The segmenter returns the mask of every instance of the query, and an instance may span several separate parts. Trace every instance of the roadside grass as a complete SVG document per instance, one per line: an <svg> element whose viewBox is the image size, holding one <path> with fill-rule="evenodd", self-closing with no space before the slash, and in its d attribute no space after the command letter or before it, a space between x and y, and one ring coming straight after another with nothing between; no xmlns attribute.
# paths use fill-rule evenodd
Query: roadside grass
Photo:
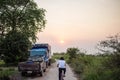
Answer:
<svg viewBox="0 0 120 80"><path fill-rule="evenodd" d="M61 54L57 53L59 54L55 54L51 57L54 59L60 59L60 57L64 57L64 58L67 62L69 58L69 55L65 54Z"/></svg>
<svg viewBox="0 0 120 80"><path fill-rule="evenodd" d="M61 54L63 55L59 54L55 54L51 57L54 59L58 59L63 56L65 55Z"/></svg>
<svg viewBox="0 0 120 80"><path fill-rule="evenodd" d="M10 76L14 75L14 74L18 73L17 69L16 71L15 68L2 68L1 66L0 71L0 80L6 80L10 78Z"/></svg>
<svg viewBox="0 0 120 80"><path fill-rule="evenodd" d="M51 63L55 63L55 59L53 58L51 58Z"/></svg>
<svg viewBox="0 0 120 80"><path fill-rule="evenodd" d="M0 66L4 66L5 64L6 63L2 60L0 60Z"/></svg>
<svg viewBox="0 0 120 80"><path fill-rule="evenodd" d="M79 80L120 80L120 76L118 76L120 73L120 68L112 67L114 68L109 68L109 67L111 65L107 64L109 60L110 56L106 56L94 55L84 55L78 54L76 58L69 59L69 55L67 54L63 54L65 55L61 54L61 55L59 53L57 56L57 54L53 56L54 59L58 59L62 56L63 57L64 57L67 62L72 68L75 74L77 75L78 79ZM113 64L112 62L111 64ZM105 66L109 66L107 67Z"/></svg>
<svg viewBox="0 0 120 80"><path fill-rule="evenodd" d="M120 72L120 68L115 68L117 67L110 68L106 67L106 65L109 66L106 61L108 61L109 57L110 56L104 56L106 57L100 56L86 55L82 56L81 55L77 56L77 57L70 60L69 61L69 65L73 68L74 72L78 75L79 80L120 80L120 75L119 77Z"/></svg>
<svg viewBox="0 0 120 80"><path fill-rule="evenodd" d="M102 72L101 73L102 63L102 58L101 57L93 56L88 56L86 57L87 61L91 62L89 64L85 64L86 67L84 67L83 78L83 80L100 80L100 76ZM90 58L90 59L89 60L89 58Z"/></svg>
<svg viewBox="0 0 120 80"><path fill-rule="evenodd" d="M26 80L20 76L18 71L17 67L11 67L13 66L6 67L6 65L4 61L2 60L0 60L0 80ZM23 79L18 79L18 78L22 78Z"/></svg>

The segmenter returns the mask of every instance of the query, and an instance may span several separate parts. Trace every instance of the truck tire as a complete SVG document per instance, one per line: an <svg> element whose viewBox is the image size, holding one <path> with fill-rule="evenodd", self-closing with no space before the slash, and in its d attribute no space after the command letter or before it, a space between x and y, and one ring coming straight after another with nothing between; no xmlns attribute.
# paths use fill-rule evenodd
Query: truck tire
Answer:
<svg viewBox="0 0 120 80"><path fill-rule="evenodd" d="M34 76L38 73L35 72L32 72L31 75Z"/></svg>
<svg viewBox="0 0 120 80"><path fill-rule="evenodd" d="M48 68L49 62L47 60L46 64L46 68Z"/></svg>
<svg viewBox="0 0 120 80"><path fill-rule="evenodd" d="M41 78L44 74L44 73L42 69L39 74L40 74Z"/></svg>
<svg viewBox="0 0 120 80"><path fill-rule="evenodd" d="M46 72L46 69L44 69L43 72Z"/></svg>
<svg viewBox="0 0 120 80"><path fill-rule="evenodd" d="M22 77L23 76L26 76L27 73L25 72L21 72Z"/></svg>
<svg viewBox="0 0 120 80"><path fill-rule="evenodd" d="M48 63L48 66L51 66L51 58Z"/></svg>

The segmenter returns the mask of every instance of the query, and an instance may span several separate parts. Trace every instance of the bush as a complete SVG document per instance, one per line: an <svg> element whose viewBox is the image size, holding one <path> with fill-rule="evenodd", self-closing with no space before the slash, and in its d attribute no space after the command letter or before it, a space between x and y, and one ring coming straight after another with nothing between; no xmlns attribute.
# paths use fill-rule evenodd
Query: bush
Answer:
<svg viewBox="0 0 120 80"><path fill-rule="evenodd" d="M3 60L5 61L6 65L9 65L7 66L12 65L13 66L18 64L19 60L20 62L23 61L27 60L28 54L28 49L30 48L31 44L31 43L27 36L24 36L26 35L22 33L17 31L12 31L8 33L7 33L3 41L1 42L0 47L3 51L1 51L1 55L2 53L4 55Z"/></svg>
<svg viewBox="0 0 120 80"><path fill-rule="evenodd" d="M80 80L102 80L100 79L104 78L103 71L104 71L104 67L102 65L103 60L104 62L104 58L102 57L90 55L83 55L85 56L78 55L77 58L75 58L71 60L69 60L70 65L73 69L76 74L80 76Z"/></svg>
<svg viewBox="0 0 120 80"><path fill-rule="evenodd" d="M71 66L75 72L75 73L79 74L83 73L84 64L82 63L80 59L72 59L70 63Z"/></svg>
<svg viewBox="0 0 120 80"><path fill-rule="evenodd" d="M17 70L16 72L14 68L2 69L1 67L0 74L0 80L10 80L10 78L9 77L14 74L16 74Z"/></svg>
<svg viewBox="0 0 120 80"><path fill-rule="evenodd" d="M51 60L51 63L55 63L55 59L53 57Z"/></svg>
<svg viewBox="0 0 120 80"><path fill-rule="evenodd" d="M0 66L4 66L5 64L6 63L2 60L0 60Z"/></svg>
<svg viewBox="0 0 120 80"><path fill-rule="evenodd" d="M120 59L120 54L110 54L112 55L108 55L108 57L104 60L103 65L105 68L103 71L104 76L106 76L106 79L113 80L120 80L120 61L119 63ZM105 79L104 78L104 80L105 80Z"/></svg>

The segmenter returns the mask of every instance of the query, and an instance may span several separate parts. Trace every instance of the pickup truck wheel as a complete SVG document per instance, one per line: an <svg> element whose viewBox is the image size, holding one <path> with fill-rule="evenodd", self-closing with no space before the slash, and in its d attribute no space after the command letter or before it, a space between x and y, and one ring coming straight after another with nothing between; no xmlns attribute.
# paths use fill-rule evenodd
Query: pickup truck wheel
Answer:
<svg viewBox="0 0 120 80"><path fill-rule="evenodd" d="M23 76L26 76L27 73L25 72L21 72L22 77Z"/></svg>
<svg viewBox="0 0 120 80"><path fill-rule="evenodd" d="M51 66L51 62L49 62L48 65Z"/></svg>
<svg viewBox="0 0 120 80"><path fill-rule="evenodd" d="M43 76L44 75L43 71L40 71L40 76Z"/></svg>
<svg viewBox="0 0 120 80"><path fill-rule="evenodd" d="M44 69L43 72L46 72L46 69Z"/></svg>
<svg viewBox="0 0 120 80"><path fill-rule="evenodd" d="M51 66L51 59L49 59L48 66Z"/></svg>
<svg viewBox="0 0 120 80"><path fill-rule="evenodd" d="M48 68L48 66L49 62L46 62L46 68Z"/></svg>
<svg viewBox="0 0 120 80"><path fill-rule="evenodd" d="M31 75L34 76L38 73L35 72L32 72Z"/></svg>

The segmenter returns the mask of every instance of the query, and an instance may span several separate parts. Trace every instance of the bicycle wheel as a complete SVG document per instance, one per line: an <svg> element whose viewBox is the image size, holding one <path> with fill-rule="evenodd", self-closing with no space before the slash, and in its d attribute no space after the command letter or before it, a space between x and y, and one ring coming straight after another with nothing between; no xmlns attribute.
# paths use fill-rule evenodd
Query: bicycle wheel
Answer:
<svg viewBox="0 0 120 80"><path fill-rule="evenodd" d="M62 70L61 75L61 80L65 80L63 79L64 75L63 71Z"/></svg>

